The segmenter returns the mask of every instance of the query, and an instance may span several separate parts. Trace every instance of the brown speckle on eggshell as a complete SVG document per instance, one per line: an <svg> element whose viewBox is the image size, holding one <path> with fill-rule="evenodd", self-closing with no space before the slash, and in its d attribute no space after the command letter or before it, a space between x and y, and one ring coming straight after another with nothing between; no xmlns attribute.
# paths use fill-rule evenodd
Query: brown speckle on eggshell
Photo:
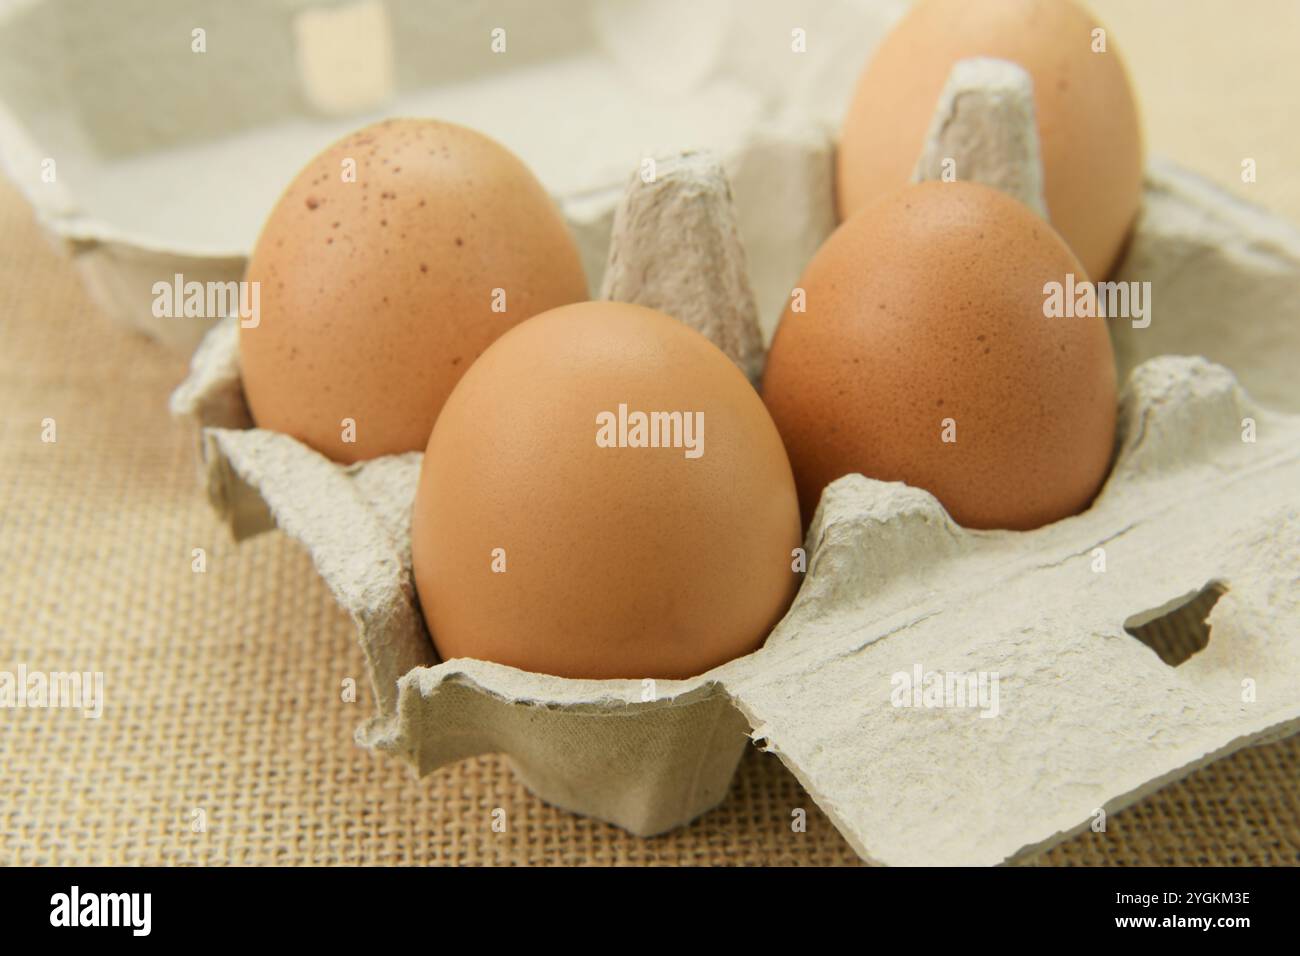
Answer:
<svg viewBox="0 0 1300 956"><path fill-rule="evenodd" d="M424 448L441 407L465 368L451 357L476 354L510 328L540 311L587 298L587 286L576 246L551 198L524 164L504 147L475 131L440 121L396 119L370 126L334 144L311 161L291 183L269 217L250 261L246 279L260 283L260 325L239 332L244 390L257 426L288 433L337 461L349 462ZM492 311L494 289L505 291L506 312ZM376 209L364 201L372 185L383 201ZM345 441L344 419L355 421L355 442ZM355 182L344 178L347 161L355 162ZM460 255L451 244L452 236L464 243Z"/></svg>

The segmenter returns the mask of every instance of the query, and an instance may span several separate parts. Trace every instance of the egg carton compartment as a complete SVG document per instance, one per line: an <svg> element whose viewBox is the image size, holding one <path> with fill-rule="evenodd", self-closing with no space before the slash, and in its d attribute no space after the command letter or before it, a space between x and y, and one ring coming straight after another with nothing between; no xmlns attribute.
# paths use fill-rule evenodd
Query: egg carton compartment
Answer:
<svg viewBox="0 0 1300 956"><path fill-rule="evenodd" d="M1131 376L1121 404L1121 449L1109 484L1089 512L1032 532L971 532L955 526L931 494L851 475L828 487L808 535L809 571L795 603L761 650L688 681L576 681L465 659L437 662L412 589L408 522L421 456L409 453L342 468L286 436L255 429L204 429L210 493L240 535L268 526L266 515L308 548L321 574L357 623L380 710L356 735L362 744L400 756L422 773L478 753L505 752L524 783L545 801L649 835L687 823L721 800L748 739L778 754L865 860L893 864L998 864L1042 849L1163 784L1240 747L1300 729L1300 508L1300 419L1252 406L1226 370L1198 358L1165 357L1146 362ZM899 710L890 702L892 680L920 666L928 673L999 674L998 720L968 709ZM1144 629L1205 593L1213 595L1208 646L1173 667L1187 630L1169 621L1170 637L1144 636ZM238 501L258 496L267 510L245 524ZM1245 418L1256 421L1258 442L1240 441ZM1186 623L1194 630L1208 609L1202 602ZM1098 549L1104 549L1105 573L1096 572Z"/></svg>
<svg viewBox="0 0 1300 956"><path fill-rule="evenodd" d="M422 456L416 453L339 466L287 436L253 428L240 387L237 326L232 318L212 329L172 401L173 413L198 425L203 476L211 502L239 539L277 526L306 546L331 591L357 623L379 709L357 732L359 743L406 759L421 774L476 753L504 752L524 783L545 801L649 835L687 823L721 800L747 741L777 754L865 860L886 864L994 864L1026 858L1218 756L1300 730L1300 418L1276 353L1295 356L1295 307L1300 298L1300 240L1287 224L1229 198L1173 164L1156 162L1148 170L1144 206L1117 277L1152 282L1153 322L1142 328L1111 320L1123 379L1116 458L1106 486L1087 512L1030 532L965 531L927 491L850 474L827 487L807 535L808 571L794 604L760 650L686 681L572 681L467 658L439 662L418 610L411 573L409 516ZM614 215L604 293L664 310L705 333L754 375L757 306L743 291L746 249L721 164L705 154L662 156L655 184L632 177ZM1027 78L1007 63L959 64L939 105L916 178L932 178L926 156L980 152L977 178L1033 201L1041 180ZM997 676L997 698L978 708L897 706L896 682L929 674ZM1199 355L1151 355L1163 351L1235 356L1237 375ZM1270 398L1258 404L1238 385L1237 376Z"/></svg>
<svg viewBox="0 0 1300 956"><path fill-rule="evenodd" d="M520 0L501 0L485 6L450 0L130 0L98 5L70 0L0 0L0 165L30 201L50 238L72 256L93 298L106 314L189 355L214 319L155 317L153 285L179 274L200 283L238 281L269 207L307 159L352 130L387 116L429 116L474 127L500 141L523 159L557 200L578 243L592 290L600 288L612 221L626 170L647 157L689 142L717 152L725 162L749 251L749 276L765 316L774 316L804 263L834 223L830 203L808 205L807 196L825 197L833 166L819 128L838 121L862 58L905 7L904 0L834 0L801 8L795 24L782 0L727 0L701 5L679 0L559 0L543 5ZM791 50L795 27L816 38L806 54ZM560 105L544 110L520 105L534 101Z"/></svg>

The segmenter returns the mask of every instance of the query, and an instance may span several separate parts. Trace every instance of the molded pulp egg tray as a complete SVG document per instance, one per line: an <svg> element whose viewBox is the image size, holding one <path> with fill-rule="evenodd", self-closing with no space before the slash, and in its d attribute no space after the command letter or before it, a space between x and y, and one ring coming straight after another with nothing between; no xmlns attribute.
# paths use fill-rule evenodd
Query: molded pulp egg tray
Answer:
<svg viewBox="0 0 1300 956"><path fill-rule="evenodd" d="M1293 732L1300 717L1300 418L1252 403L1225 368L1198 357L1162 357L1131 367L1151 336L1174 346L1187 322L1189 334L1258 337L1294 319L1280 304L1300 295L1300 236L1168 165L1150 170L1144 211L1117 280L1152 281L1153 322L1146 329L1112 319L1123 372L1119 447L1110 480L1088 512L1031 532L978 532L959 529L926 491L849 475L827 488L808 534L809 571L794 605L760 650L686 682L573 681L467 659L438 662L418 610L410 570L409 515L421 457L416 452L346 467L331 462L286 436L252 428L239 385L237 329L229 320L210 334L173 401L175 411L200 423L207 493L239 538L277 525L307 546L326 581L357 623L381 712L357 732L361 743L407 758L421 773L480 752L504 751L528 787L549 802L650 835L686 823L721 800L743 749L751 738L781 757L865 860L893 864L1002 863L1050 845L1153 789L1237 748ZM706 155L662 157L654 184L633 177L614 222L604 294L665 309L706 332L740 364L752 366L755 317L724 176ZM984 76L986 97L965 97L966 113L935 124L932 139L983 127L984 150L1004 147L1005 163L987 163L983 178L1013 190L1037 182L1029 94L1016 101L1014 67L1006 90ZM895 674L996 674L996 716L975 707L896 707ZM1278 398L1287 387L1264 371L1260 390ZM1210 639L1202 649L1196 636L1207 610Z"/></svg>
<svg viewBox="0 0 1300 956"><path fill-rule="evenodd" d="M380 711L356 732L360 743L407 759L421 774L478 753L504 752L527 787L553 804L649 835L687 823L723 799L742 751L751 740L779 756L864 860L886 864L994 864L1029 857L1168 782L1237 749L1293 733L1300 724L1300 404L1288 375L1300 322L1300 233L1168 164L1149 168L1143 209L1116 281L1151 281L1151 324L1111 319L1123 386L1116 457L1107 484L1087 512L1030 532L966 531L926 491L849 474L826 489L807 535L808 569L795 603L760 650L687 681L570 681L467 658L439 662L419 612L411 575L409 518L421 457L417 452L341 467L285 435L252 428L239 383L237 328L230 319L212 329L172 401L174 413L199 425L204 479L210 500L240 539L275 526L305 544L333 593L356 621ZM726 177L708 154L661 156L654 183L633 176L614 216L602 296L659 307L706 333L752 375L761 363L760 333ZM968 60L953 71L915 175L930 178L941 157L1041 209L1041 173L1028 78L1011 64ZM997 690L977 706L936 706L897 691L900 676L975 675ZM830 141L792 142L797 164L829 163ZM828 224L832 200L828 174L803 199Z"/></svg>

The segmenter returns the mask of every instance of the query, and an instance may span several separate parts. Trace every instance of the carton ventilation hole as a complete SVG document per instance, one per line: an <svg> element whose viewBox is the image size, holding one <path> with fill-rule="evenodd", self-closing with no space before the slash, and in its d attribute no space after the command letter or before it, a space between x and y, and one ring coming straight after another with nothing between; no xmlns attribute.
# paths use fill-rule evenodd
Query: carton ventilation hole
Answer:
<svg viewBox="0 0 1300 956"><path fill-rule="evenodd" d="M1193 595L1168 606L1130 616L1124 623L1125 631L1149 647L1167 664L1177 667L1208 646L1211 630L1207 620L1212 609L1228 588L1220 582L1212 581Z"/></svg>

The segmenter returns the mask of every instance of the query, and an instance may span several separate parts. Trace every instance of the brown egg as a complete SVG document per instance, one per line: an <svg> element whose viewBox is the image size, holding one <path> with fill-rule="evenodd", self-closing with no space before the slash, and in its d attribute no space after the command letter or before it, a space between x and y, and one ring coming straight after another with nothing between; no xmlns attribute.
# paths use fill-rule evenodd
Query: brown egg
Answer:
<svg viewBox="0 0 1300 956"><path fill-rule="evenodd" d="M412 552L417 590L435 645L443 658L472 657L572 678L686 678L756 649L787 608L796 588L792 551L801 545L796 489L780 438L760 398L740 370L703 336L658 311L611 301L565 306L531 319L495 342L465 375L446 404L429 441L413 510ZM658 447L638 414L680 413L679 424L658 426Z"/></svg>
<svg viewBox="0 0 1300 956"><path fill-rule="evenodd" d="M795 473L805 520L810 520L825 485L848 473L904 482L931 491L959 524L976 528L1032 529L1087 507L1107 474L1114 439L1117 401L1115 365L1104 318L1047 318L1045 288L1050 282L1087 281L1081 265L1054 231L1027 208L988 186L957 182L917 184L896 191L844 223L816 253L799 284L806 296L806 312L786 311L773 342L764 377L764 398L783 438Z"/></svg>
<svg viewBox="0 0 1300 956"><path fill-rule="evenodd" d="M575 245L550 197L520 160L493 140L466 128L431 120L390 120L360 130L321 153L299 173L271 212L248 266L247 280L260 283L261 315L257 327L240 329L240 353L245 394L257 426L287 433L342 463L424 448L441 407L465 369L503 332L540 311L587 298L586 282Z"/></svg>
<svg viewBox="0 0 1300 956"><path fill-rule="evenodd" d="M1106 277L1115 264L1140 204L1143 162L1139 119L1126 71L1110 35L1106 36L1106 52L1093 52L1096 19L1070 0L924 0L913 7L881 44L861 77L843 125L837 161L838 206L841 220L910 180L941 91L955 62L984 55L1016 62L1032 76L1043 163L1046 202L1051 221L1093 277Z"/></svg>

